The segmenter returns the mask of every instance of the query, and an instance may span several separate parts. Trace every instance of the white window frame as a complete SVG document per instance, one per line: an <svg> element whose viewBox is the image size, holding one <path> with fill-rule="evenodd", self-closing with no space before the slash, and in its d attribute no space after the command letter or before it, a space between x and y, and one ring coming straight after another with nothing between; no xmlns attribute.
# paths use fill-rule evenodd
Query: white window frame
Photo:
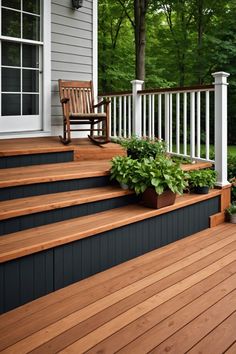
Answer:
<svg viewBox="0 0 236 354"><path fill-rule="evenodd" d="M51 135L51 0L41 0L42 12L42 36L43 40L42 42L24 39L24 43L43 45L42 65L42 90L41 105L40 110L42 122L42 129L38 131L30 132L25 131L12 133L4 133L0 132L0 138L15 137L27 137ZM4 40L16 42L22 42L22 40L20 39L3 36L0 36L0 40ZM0 52L0 66L1 64L1 50ZM0 19L1 17L1 5L0 7ZM1 87L1 76L0 78L0 89ZM1 94L0 96L0 106L1 104Z"/></svg>

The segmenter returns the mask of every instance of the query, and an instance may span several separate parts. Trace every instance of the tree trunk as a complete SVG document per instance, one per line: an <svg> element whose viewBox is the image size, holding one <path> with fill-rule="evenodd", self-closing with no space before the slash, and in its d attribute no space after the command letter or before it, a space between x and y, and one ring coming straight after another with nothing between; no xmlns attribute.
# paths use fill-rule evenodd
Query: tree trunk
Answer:
<svg viewBox="0 0 236 354"><path fill-rule="evenodd" d="M145 58L146 36L146 25L145 20L147 9L148 4L148 0L134 0L134 7L135 29L135 43L136 65L136 79L142 80L145 81Z"/></svg>

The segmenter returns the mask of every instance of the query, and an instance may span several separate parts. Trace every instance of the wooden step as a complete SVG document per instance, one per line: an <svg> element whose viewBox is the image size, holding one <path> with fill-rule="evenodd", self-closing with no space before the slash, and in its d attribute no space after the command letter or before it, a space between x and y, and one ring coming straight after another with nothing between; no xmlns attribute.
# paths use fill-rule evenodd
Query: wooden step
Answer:
<svg viewBox="0 0 236 354"><path fill-rule="evenodd" d="M59 181L64 180L88 178L93 177L109 175L110 163L109 161L82 161L80 162L69 162L57 164L49 164L45 165L33 166L22 167L0 170L0 188L4 188L8 187L41 183Z"/></svg>
<svg viewBox="0 0 236 354"><path fill-rule="evenodd" d="M106 211L92 215L82 217L71 220L64 221L40 227L3 236L0 239L0 263L4 262L55 247L92 236L103 232L117 228L156 216L206 200L221 195L221 190L211 190L208 195L185 195L177 199L174 205L155 210L146 208L141 205L131 205Z"/></svg>
<svg viewBox="0 0 236 354"><path fill-rule="evenodd" d="M114 198L121 197L127 195L133 194L133 192L129 190L124 190L117 186L105 186L107 187L92 188L67 192L55 193L48 195L37 196L10 200L6 201L0 202L0 220L4 220L21 216L26 215L33 214L50 210L59 209L81 204L90 203L97 201Z"/></svg>
<svg viewBox="0 0 236 354"><path fill-rule="evenodd" d="M42 138L30 138L8 139L0 139L0 159L3 157L24 156L38 154L44 154L56 152L67 152L71 151L74 155L74 160L78 160L82 161L87 160L95 160L110 159L114 156L121 155L126 155L126 152L119 144L111 143L99 146L92 143L90 139L86 138L82 138L72 139L71 144L67 145L63 145L58 137L44 137Z"/></svg>
<svg viewBox="0 0 236 354"><path fill-rule="evenodd" d="M24 230L31 228L54 223L108 210L137 202L138 198L134 193L128 190L124 190L117 186L104 186L106 187L93 188L57 193L43 195L16 199L0 202L0 236Z"/></svg>

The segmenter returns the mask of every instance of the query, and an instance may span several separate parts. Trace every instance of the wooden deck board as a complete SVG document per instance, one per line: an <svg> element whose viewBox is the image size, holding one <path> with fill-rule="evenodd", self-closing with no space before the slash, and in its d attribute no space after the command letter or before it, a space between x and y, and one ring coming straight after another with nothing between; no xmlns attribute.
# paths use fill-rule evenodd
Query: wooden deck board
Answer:
<svg viewBox="0 0 236 354"><path fill-rule="evenodd" d="M15 353L27 353L31 351L38 353L55 353L60 351L67 353L97 352L110 353L117 351L129 353L145 353L152 350L157 353L169 352L182 353L200 346L202 353L209 354L208 343L214 343L214 336L219 337L220 332L234 323L236 308L236 226L229 224L225 224L207 230L118 266L78 283L0 316L0 350ZM223 339L218 338L222 352L235 345L235 332L231 329Z"/></svg>

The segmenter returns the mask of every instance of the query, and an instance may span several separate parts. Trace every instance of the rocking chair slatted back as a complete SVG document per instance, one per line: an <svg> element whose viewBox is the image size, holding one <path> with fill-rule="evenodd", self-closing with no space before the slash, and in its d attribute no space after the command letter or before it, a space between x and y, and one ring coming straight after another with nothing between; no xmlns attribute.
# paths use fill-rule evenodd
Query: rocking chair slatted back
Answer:
<svg viewBox="0 0 236 354"><path fill-rule="evenodd" d="M89 130L90 132L89 138L97 143L104 143L109 141L108 135L109 127L108 129L109 119L109 111L108 102L102 102L97 105L94 105L93 87L92 81L69 81L59 80L59 92L62 105L64 121L64 137L59 137L64 144L68 144L71 140L71 131L84 131ZM89 129L75 128L71 129L71 125L75 126L75 125L79 126L82 124L87 124L91 125ZM96 113L93 108L103 106L101 105L105 105L105 113ZM94 137L94 132L96 131L104 134L104 138L99 137L99 139ZM102 123L102 128L97 124Z"/></svg>
<svg viewBox="0 0 236 354"><path fill-rule="evenodd" d="M68 98L69 100L69 109L70 113L94 113L94 109L93 106L94 102L93 93L93 86L91 81L89 82L79 82L73 81L69 82L65 81L61 81L60 86L60 95L61 99L64 98Z"/></svg>

